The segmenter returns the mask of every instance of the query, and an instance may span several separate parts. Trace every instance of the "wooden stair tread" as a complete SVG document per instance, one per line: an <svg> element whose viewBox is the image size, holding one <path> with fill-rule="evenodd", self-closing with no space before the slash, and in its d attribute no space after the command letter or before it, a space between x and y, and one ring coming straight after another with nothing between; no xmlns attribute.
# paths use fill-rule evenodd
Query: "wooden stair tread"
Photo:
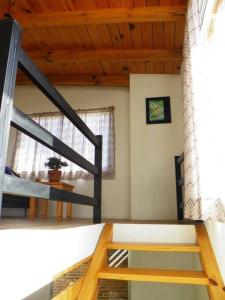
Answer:
<svg viewBox="0 0 225 300"><path fill-rule="evenodd" d="M98 279L111 279L118 280L137 281L156 282L167 283L190 284L203 285L209 285L209 281L205 273L201 271L194 271L172 270L154 269L132 268L114 268L104 267L98 274Z"/></svg>
<svg viewBox="0 0 225 300"><path fill-rule="evenodd" d="M150 251L169 252L186 252L199 253L200 251L200 246L195 244L161 244L141 243L129 243L115 242L113 243L108 243L107 245L107 249L114 249L114 250L118 249L122 249L138 251Z"/></svg>

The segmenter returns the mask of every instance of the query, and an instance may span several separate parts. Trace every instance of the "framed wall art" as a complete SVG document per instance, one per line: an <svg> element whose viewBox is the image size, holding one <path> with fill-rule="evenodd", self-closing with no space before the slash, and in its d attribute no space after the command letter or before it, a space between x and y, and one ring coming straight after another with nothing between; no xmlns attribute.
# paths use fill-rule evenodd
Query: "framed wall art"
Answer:
<svg viewBox="0 0 225 300"><path fill-rule="evenodd" d="M170 97L166 96L168 97L162 97L146 98L146 124L154 124L167 123L171 123L171 116L170 101Z"/></svg>

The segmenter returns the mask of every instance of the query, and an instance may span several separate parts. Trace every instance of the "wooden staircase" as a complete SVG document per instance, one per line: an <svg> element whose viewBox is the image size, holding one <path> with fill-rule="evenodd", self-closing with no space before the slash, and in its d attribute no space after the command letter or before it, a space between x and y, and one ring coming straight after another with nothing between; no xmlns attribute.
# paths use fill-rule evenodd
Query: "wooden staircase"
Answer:
<svg viewBox="0 0 225 300"><path fill-rule="evenodd" d="M106 224L103 230L88 269L86 275L72 287L68 287L74 292L65 298L60 298L57 300L90 300L97 299L99 279L107 279L133 281L157 282L164 283L186 284L201 285L206 286L208 290L209 299L216 300L225 300L225 291L223 282L209 238L204 224L200 224L196 225L197 240L197 244L157 244L135 243L112 243L113 225L111 224ZM166 252L177 252L196 253L200 255L202 271L165 270L159 269L125 268L111 268L107 266L107 250L120 250L122 249L137 251Z"/></svg>

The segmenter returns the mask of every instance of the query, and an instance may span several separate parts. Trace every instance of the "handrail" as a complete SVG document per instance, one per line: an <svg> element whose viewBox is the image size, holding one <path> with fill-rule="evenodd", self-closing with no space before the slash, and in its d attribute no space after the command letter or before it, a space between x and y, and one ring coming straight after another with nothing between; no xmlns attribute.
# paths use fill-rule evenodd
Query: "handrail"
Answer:
<svg viewBox="0 0 225 300"><path fill-rule="evenodd" d="M19 62L19 67L31 80L56 106L73 124L75 126L90 140L90 142L96 146L100 146L98 140L96 137L84 122L77 114L74 110L66 101L53 85L49 82L48 78L44 75L32 61L26 53L20 47L19 52L19 57L18 64Z"/></svg>
<svg viewBox="0 0 225 300"><path fill-rule="evenodd" d="M59 199L63 202L69 202L93 206L93 222L97 223L101 222L102 158L102 136L95 135L55 88L21 48L20 39L21 41L21 29L16 20L0 20L0 34L2 43L0 49L0 146L0 214L1 216L2 198L3 192L7 194L22 195L30 196L58 201ZM10 125L13 126L55 152L61 155L94 175L94 196L90 197L45 186L42 184L5 175L5 168L9 135ZM95 164L91 163L75 151L31 119L31 118L13 106L13 96L15 88L16 78L16 74L19 67L47 97L81 132L95 147Z"/></svg>
<svg viewBox="0 0 225 300"><path fill-rule="evenodd" d="M184 183L184 178L182 178L181 165L184 161L184 153L183 153L179 156L175 156L175 168L176 184L176 188L177 206L177 216L178 220L183 220L184 218L184 212L183 197L183 193L182 186Z"/></svg>
<svg viewBox="0 0 225 300"><path fill-rule="evenodd" d="M80 166L80 167L84 168L93 174L97 175L99 171L97 167L84 158L48 131L38 124L25 114L17 108L13 106L12 120L11 122L12 126L46 146L61 155Z"/></svg>
<svg viewBox="0 0 225 300"><path fill-rule="evenodd" d="M184 153L182 153L178 158L177 160L177 164L181 164L184 160Z"/></svg>

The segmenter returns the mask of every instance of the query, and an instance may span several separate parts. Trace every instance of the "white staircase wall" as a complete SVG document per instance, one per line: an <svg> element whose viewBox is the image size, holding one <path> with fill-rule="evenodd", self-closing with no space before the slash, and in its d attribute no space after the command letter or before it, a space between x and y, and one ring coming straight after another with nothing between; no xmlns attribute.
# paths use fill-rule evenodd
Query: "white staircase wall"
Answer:
<svg viewBox="0 0 225 300"><path fill-rule="evenodd" d="M143 282L130 282L130 300L173 300L206 300L209 298L198 298L199 293L204 293L205 288L192 285L176 284L155 283ZM198 270L195 263L197 258L197 254L187 253L164 253L156 252L158 253L142 252L134 251L130 253L129 262L129 267L143 268L164 269L191 270Z"/></svg>
<svg viewBox="0 0 225 300"><path fill-rule="evenodd" d="M194 225L184 225L162 224L114 224L113 235L113 242L136 242L157 243L196 243L196 233Z"/></svg>
<svg viewBox="0 0 225 300"><path fill-rule="evenodd" d="M93 254L98 240L103 227L103 223L98 225L82 226L81 227L65 229L26 229L0 230L1 251L0 260L0 283L1 281L0 296L0 300L20 300L39 290L52 281L53 276L70 267L81 260Z"/></svg>

